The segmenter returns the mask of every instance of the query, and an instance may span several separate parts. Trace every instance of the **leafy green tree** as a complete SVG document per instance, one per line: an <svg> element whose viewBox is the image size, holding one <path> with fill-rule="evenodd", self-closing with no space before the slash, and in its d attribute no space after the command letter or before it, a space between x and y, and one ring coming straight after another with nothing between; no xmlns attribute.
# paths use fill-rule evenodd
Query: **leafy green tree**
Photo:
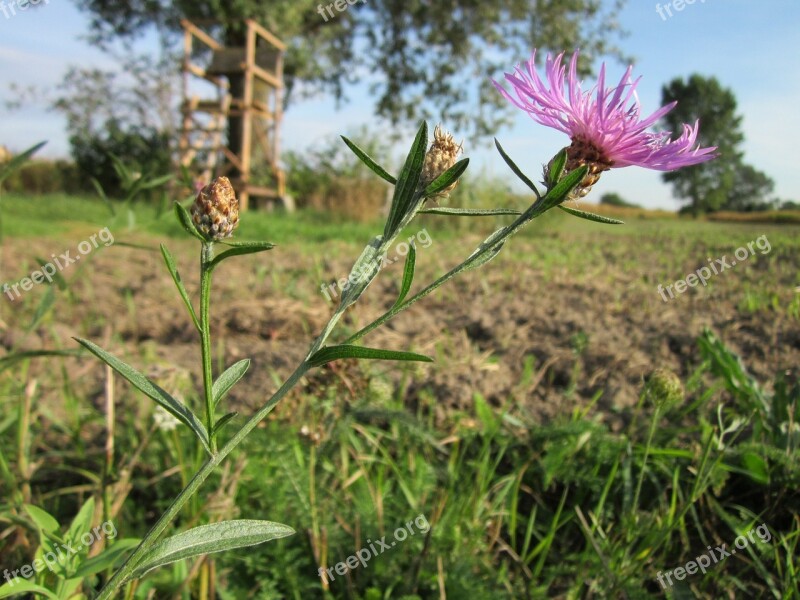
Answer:
<svg viewBox="0 0 800 600"><path fill-rule="evenodd" d="M677 101L677 107L663 118L665 127L676 135L681 134L682 123L694 123L698 118L701 124L698 141L701 146L717 146L719 156L715 160L663 174L664 181L672 184L676 195L690 203L683 211L695 214L723 209L738 210L763 204L775 185L767 175L744 163L741 147L745 137L741 129L742 116L737 113L737 101L731 90L724 88L716 78L694 74L687 80L677 78L662 88L662 100L664 104Z"/></svg>
<svg viewBox="0 0 800 600"><path fill-rule="evenodd" d="M339 13L328 0L238 0L225 2L201 0L75 0L78 6L90 15L93 40L101 47L121 38L129 39L155 28L163 37L177 39L181 19L220 21L219 36L229 45L243 45L242 19L251 17L279 35L289 45L285 69L288 96L294 98L331 92L339 102L347 101L346 87L360 80L369 83L375 99L375 114L398 124L423 119L446 120L449 128L483 135L494 130L512 114L487 79L491 76L498 77L514 63L528 58L533 46L558 51L582 48L584 73L597 55L621 55L611 41L619 32L617 16L626 0L570 0L501 0L494 3L476 0L368 0L349 5ZM240 82L231 81L234 90ZM331 5L334 16L325 8Z"/></svg>

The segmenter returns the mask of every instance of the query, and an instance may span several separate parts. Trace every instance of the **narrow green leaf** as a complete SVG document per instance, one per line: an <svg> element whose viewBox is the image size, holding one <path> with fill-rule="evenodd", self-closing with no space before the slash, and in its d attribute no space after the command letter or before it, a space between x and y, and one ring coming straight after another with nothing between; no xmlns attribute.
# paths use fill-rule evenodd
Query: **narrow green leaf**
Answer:
<svg viewBox="0 0 800 600"><path fill-rule="evenodd" d="M250 359L244 359L237 362L224 371L213 384L212 389L213 406L216 407L238 381L242 379L249 368L251 363Z"/></svg>
<svg viewBox="0 0 800 600"><path fill-rule="evenodd" d="M102 186L99 181L95 177L91 177L90 179L96 191L108 208L112 216L116 216L116 210L113 204L107 196Z"/></svg>
<svg viewBox="0 0 800 600"><path fill-rule="evenodd" d="M562 149L554 158L549 168L546 172L548 188L552 188L562 177L567 163L568 157L566 149Z"/></svg>
<svg viewBox="0 0 800 600"><path fill-rule="evenodd" d="M155 401L171 414L192 429L207 451L211 454L208 435L204 426L189 408L174 398L159 386L152 382L145 376L126 363L118 359L95 344L87 340L79 338L73 338L80 344L110 366L144 394Z"/></svg>
<svg viewBox="0 0 800 600"><path fill-rule="evenodd" d="M208 241L197 229L192 221L189 211L180 203L176 202L175 205L175 210L176 216L179 222L188 233L199 240L204 242Z"/></svg>
<svg viewBox="0 0 800 600"><path fill-rule="evenodd" d="M405 262L403 278L399 295L397 300L394 305L395 306L399 305L406 297L412 285L415 272L416 249L413 244L409 246L409 253Z"/></svg>
<svg viewBox="0 0 800 600"><path fill-rule="evenodd" d="M589 167L584 165L570 172L559 181L546 195L542 200L543 206L543 210L547 210L564 202L585 177L588 172Z"/></svg>
<svg viewBox="0 0 800 600"><path fill-rule="evenodd" d="M0 372L12 366L18 362L32 358L53 357L75 357L84 355L81 350L42 350L18 352L4 357L0 357Z"/></svg>
<svg viewBox="0 0 800 600"><path fill-rule="evenodd" d="M60 525L56 519L46 511L34 505L26 504L25 503L24 508L38 529L42 532L48 534L56 534L60 529Z"/></svg>
<svg viewBox="0 0 800 600"><path fill-rule="evenodd" d="M341 136L344 142L359 159L369 168L380 177L392 185L396 185L397 180L359 147L345 136Z"/></svg>
<svg viewBox="0 0 800 600"><path fill-rule="evenodd" d="M195 328L200 331L200 324L194 308L188 295L188 293L183 283L173 257L164 244L161 244L160 247L163 258L182 299L189 313Z"/></svg>
<svg viewBox="0 0 800 600"><path fill-rule="evenodd" d="M503 215L518 216L522 212L514 209L507 209L503 208L497 209L477 209L461 208L439 207L433 207L431 208L423 209L419 211L420 213L437 215L452 216L477 217L492 216L505 216Z"/></svg>
<svg viewBox="0 0 800 600"><path fill-rule="evenodd" d="M348 277L348 285L343 291L340 301L340 310L344 309L356 302L375 278L380 270L382 262L382 256L378 253L383 241L383 236L378 235L374 238L364 249L359 257L354 264Z"/></svg>
<svg viewBox="0 0 800 600"><path fill-rule="evenodd" d="M429 357L415 353L380 349L351 345L340 345L321 349L309 358L308 361L312 366L320 366L335 360L355 358L359 359L433 362L433 360Z"/></svg>
<svg viewBox="0 0 800 600"><path fill-rule="evenodd" d="M479 268L487 263L497 256L502 249L506 240L497 241L505 235L507 228L503 227L492 233L470 256L463 264L463 270L467 270Z"/></svg>
<svg viewBox="0 0 800 600"><path fill-rule="evenodd" d="M49 276L54 281L47 284L55 283L58 287L62 291L66 290L68 286L66 281L63 276L57 269L54 273ZM35 260L39 265L41 269L44 269L46 264L51 264L40 257L36 257Z"/></svg>
<svg viewBox="0 0 800 600"><path fill-rule="evenodd" d="M159 187L171 181L175 177L171 174L168 174L144 181L141 187L142 190L145 190Z"/></svg>
<svg viewBox="0 0 800 600"><path fill-rule="evenodd" d="M0 599L7 598L24 594L36 594L41 595L53 600L59 600L58 596L46 588L35 584L25 579L17 577L0 587Z"/></svg>
<svg viewBox="0 0 800 600"><path fill-rule="evenodd" d="M80 537L85 533L90 531L93 517L95 504L94 497L90 496L80 509L78 513L74 518L66 534L66 539L81 544Z"/></svg>
<svg viewBox="0 0 800 600"><path fill-rule="evenodd" d="M295 533L292 528L282 524L256 520L231 520L197 527L168 538L157 544L147 551L138 562L132 576L138 578L159 567L181 560L218 552L252 546L291 535Z"/></svg>
<svg viewBox="0 0 800 600"><path fill-rule="evenodd" d="M73 577L82 579L99 573L119 565L127 552L138 546L141 540L133 538L126 538L124 539L116 540L113 545L96 556L87 559L80 564L72 575Z"/></svg>
<svg viewBox="0 0 800 600"><path fill-rule="evenodd" d="M558 205L560 209L574 216L588 220L606 224L624 224L623 221L584 211L562 205Z"/></svg>
<svg viewBox="0 0 800 600"><path fill-rule="evenodd" d="M213 428L213 435L217 435L227 424L239 414L238 412L232 412L225 415L217 421Z"/></svg>
<svg viewBox="0 0 800 600"><path fill-rule="evenodd" d="M507 164L520 180L532 190L538 199L541 199L541 194L534 184L521 170L507 154L497 139L495 137L495 144L501 156Z"/></svg>
<svg viewBox="0 0 800 600"><path fill-rule="evenodd" d="M0 168L0 184L13 173L21 167L34 154L44 146L48 142L44 141L33 146L13 158L7 163Z"/></svg>
<svg viewBox="0 0 800 600"><path fill-rule="evenodd" d="M469 158L460 160L429 184L423 192L423 196L427 198L435 195L447 188L458 180L467 168L469 164Z"/></svg>
<svg viewBox="0 0 800 600"><path fill-rule="evenodd" d="M241 242L237 243L226 243L232 248L225 251L215 257L208 266L213 270L223 261L231 257L257 253L269 250L274 248L274 244L266 242Z"/></svg>
<svg viewBox="0 0 800 600"><path fill-rule="evenodd" d="M414 198L419 182L427 148L427 123L423 122L420 127L404 164L396 185L392 202L390 213L384 232L384 237L388 239L392 238L398 225L402 222L410 205Z"/></svg>

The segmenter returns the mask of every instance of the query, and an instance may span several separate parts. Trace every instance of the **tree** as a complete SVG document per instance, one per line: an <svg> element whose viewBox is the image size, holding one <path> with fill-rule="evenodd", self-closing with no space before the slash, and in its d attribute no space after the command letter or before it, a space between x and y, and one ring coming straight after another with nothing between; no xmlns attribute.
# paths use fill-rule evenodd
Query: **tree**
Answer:
<svg viewBox="0 0 800 600"><path fill-rule="evenodd" d="M449 128L465 130L476 136L494 131L511 113L488 81L490 76L498 77L512 65L528 58L533 46L560 51L582 48L584 73L597 55L621 55L609 40L620 32L616 16L626 0L612 0L602 3L597 0L501 0L495 3L476 0L375 0L347 3L347 8L331 17L325 9L328 0L240 0L227 2L186 0L76 0L77 5L91 15L92 40L102 47L119 38L132 38L154 27L165 36L178 32L180 19L220 21L220 35L228 45L243 45L241 21L251 17L275 32L290 45L286 58L285 75L289 97L302 97L323 92L333 93L338 102L346 101L346 87L357 81L370 82L377 115L397 124L427 119L446 120ZM240 83L231 81L233 89Z"/></svg>
<svg viewBox="0 0 800 600"><path fill-rule="evenodd" d="M640 208L639 206L626 200L619 194L615 192L610 192L602 195L600 199L600 204L622 207Z"/></svg>
<svg viewBox="0 0 800 600"><path fill-rule="evenodd" d="M737 112L737 101L731 90L724 88L715 77L707 78L694 73L687 81L677 78L662 88L662 103L667 104L677 100L678 106L664 117L664 126L675 135L680 134L683 123L694 123L698 118L701 123L698 141L701 146L716 146L719 156L715 160L663 174L664 181L672 184L677 196L690 203L683 211L695 214L723 209L738 210L763 204L775 184L767 175L744 163L741 146L745 138L741 130L742 117Z"/></svg>

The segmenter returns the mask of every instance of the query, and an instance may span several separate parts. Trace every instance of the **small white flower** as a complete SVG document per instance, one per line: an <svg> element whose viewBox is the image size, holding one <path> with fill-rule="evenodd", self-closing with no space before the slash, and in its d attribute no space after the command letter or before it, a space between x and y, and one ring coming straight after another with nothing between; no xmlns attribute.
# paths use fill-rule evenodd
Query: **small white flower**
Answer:
<svg viewBox="0 0 800 600"><path fill-rule="evenodd" d="M156 426L162 431L167 432L175 430L179 423L178 419L176 418L160 405L156 407L153 417Z"/></svg>

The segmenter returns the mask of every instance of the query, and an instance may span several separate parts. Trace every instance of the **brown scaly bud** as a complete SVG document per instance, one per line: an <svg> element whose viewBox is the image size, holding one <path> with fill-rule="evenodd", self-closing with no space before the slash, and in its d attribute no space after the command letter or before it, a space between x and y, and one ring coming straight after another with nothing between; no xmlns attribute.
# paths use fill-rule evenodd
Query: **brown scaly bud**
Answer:
<svg viewBox="0 0 800 600"><path fill-rule="evenodd" d="M419 183L418 189L423 190L432 182L455 164L457 157L462 151L463 144L456 144L452 135L442 129L441 125L437 125L434 131L434 139L425 157ZM439 193L434 197L446 197L457 186L457 181Z"/></svg>
<svg viewBox="0 0 800 600"><path fill-rule="evenodd" d="M575 200L585 197L597 182L603 172L611 169L614 163L605 156L603 152L590 142L576 135L572 140L571 146L566 148L567 154L567 160L564 172L566 174L587 164L589 168L586 176L573 191L568 200ZM546 166L545 180L549 180L548 175L552 162Z"/></svg>
<svg viewBox="0 0 800 600"><path fill-rule="evenodd" d="M199 231L213 240L220 240L231 236L239 222L239 203L234 190L228 178L223 176L215 179L209 184L200 190L191 209L192 219Z"/></svg>

